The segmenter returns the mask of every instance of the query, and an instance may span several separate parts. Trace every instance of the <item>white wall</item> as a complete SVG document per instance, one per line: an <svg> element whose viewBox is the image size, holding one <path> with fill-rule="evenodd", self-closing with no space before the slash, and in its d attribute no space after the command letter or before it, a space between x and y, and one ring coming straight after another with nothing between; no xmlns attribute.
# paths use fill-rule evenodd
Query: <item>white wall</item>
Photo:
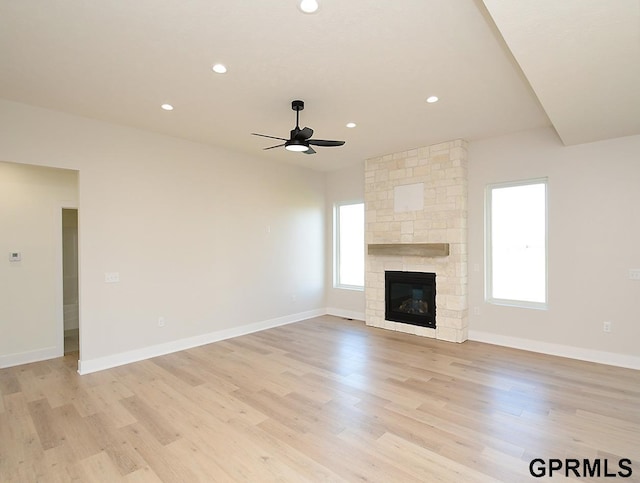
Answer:
<svg viewBox="0 0 640 483"><path fill-rule="evenodd" d="M81 364L90 370L181 347L175 341L199 342L208 334L229 334L264 323L273 324L322 312L324 307L325 202L324 197L324 174L251 157L169 137L0 100L0 159L15 162L79 169L80 321ZM104 284L104 272L120 272L120 283ZM166 327L158 327L159 316L166 318Z"/></svg>
<svg viewBox="0 0 640 483"><path fill-rule="evenodd" d="M364 294L331 288L331 232L331 209L335 201L363 199L363 166L361 162L339 172L323 173L287 166L169 137L0 100L0 158L4 161L79 170L81 343L81 359L90 367L107 366L116 354L155 354L148 347L178 348L174 341L203 341L208 334L227 334L320 313L328 306L349 314L364 313ZM597 360L638 361L640 283L628 279L627 269L640 267L640 228L638 208L640 204L640 136L564 148L551 129L540 129L469 144L469 283L470 329L472 337L545 350L555 347L582 357L591 352ZM489 305L483 302L483 224L484 188L487 183L548 176L549 180L549 311L539 311ZM0 357L51 345L40 328L29 329L43 340L7 344L5 325L0 340ZM120 272L121 283L104 284L104 272ZM611 334L602 333L603 320L614 322ZM2 325L7 320L6 297L2 295ZM166 317L166 328L157 327L158 316ZM9 240L3 228L1 241Z"/></svg>
<svg viewBox="0 0 640 483"><path fill-rule="evenodd" d="M640 282L628 279L628 268L640 268L640 135L569 147L563 146L552 129L539 129L503 137L469 143L469 277L470 337L500 343L634 367L640 366ZM549 223L549 310L524 309L486 304L484 300L483 260L484 256L484 188L490 183L533 178L548 177ZM613 321L613 331L608 334L603 333L603 321Z"/></svg>
<svg viewBox="0 0 640 483"><path fill-rule="evenodd" d="M326 296L328 312L332 314L360 320L364 320L365 304L364 291L333 288L333 209L335 204L339 202L359 201L364 203L364 160L343 169L326 173L326 217L325 222L327 227L326 250Z"/></svg>
<svg viewBox="0 0 640 483"><path fill-rule="evenodd" d="M77 202L77 171L56 169L0 162L0 367L42 358L61 356L63 352L62 341L62 276L59 272L61 262L62 206L75 206ZM21 261L9 262L9 252L21 252Z"/></svg>

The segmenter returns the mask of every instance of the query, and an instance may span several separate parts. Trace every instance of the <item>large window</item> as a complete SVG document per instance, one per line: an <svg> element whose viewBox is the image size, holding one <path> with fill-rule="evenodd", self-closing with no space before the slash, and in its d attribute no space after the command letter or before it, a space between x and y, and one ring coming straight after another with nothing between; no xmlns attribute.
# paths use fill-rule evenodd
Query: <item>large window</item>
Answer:
<svg viewBox="0 0 640 483"><path fill-rule="evenodd" d="M364 283L364 203L345 203L335 205L334 218L334 231L335 235L334 252L335 265L334 276L334 286L340 288L363 289Z"/></svg>
<svg viewBox="0 0 640 483"><path fill-rule="evenodd" d="M537 308L546 308L547 300L547 183L546 179L492 185L488 186L486 194L486 236L487 259L486 282L486 297L489 302L500 304Z"/></svg>

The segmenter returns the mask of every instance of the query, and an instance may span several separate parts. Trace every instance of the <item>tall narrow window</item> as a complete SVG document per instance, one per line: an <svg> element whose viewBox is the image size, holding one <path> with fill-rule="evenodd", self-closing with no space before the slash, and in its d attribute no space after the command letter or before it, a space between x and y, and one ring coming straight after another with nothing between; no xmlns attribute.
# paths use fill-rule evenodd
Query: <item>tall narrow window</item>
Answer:
<svg viewBox="0 0 640 483"><path fill-rule="evenodd" d="M364 285L364 203L336 204L334 221L335 233L334 253L335 265L334 286L340 288L347 288L362 289Z"/></svg>
<svg viewBox="0 0 640 483"><path fill-rule="evenodd" d="M492 185L488 186L486 194L487 251L486 290L487 301L492 303L535 308L546 308L547 300L547 181L538 179L527 181Z"/></svg>

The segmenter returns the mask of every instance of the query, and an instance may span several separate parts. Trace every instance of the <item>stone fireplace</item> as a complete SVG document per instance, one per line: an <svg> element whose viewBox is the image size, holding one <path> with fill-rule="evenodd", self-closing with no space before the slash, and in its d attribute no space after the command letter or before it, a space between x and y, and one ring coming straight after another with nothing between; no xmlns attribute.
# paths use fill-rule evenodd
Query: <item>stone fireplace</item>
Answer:
<svg viewBox="0 0 640 483"><path fill-rule="evenodd" d="M462 139L365 160L365 212L367 249L365 275L365 320L367 325L455 342L465 342L468 331L467 270L467 143ZM429 324L415 324L389 320L385 315L385 272L433 273L437 279L435 328Z"/></svg>

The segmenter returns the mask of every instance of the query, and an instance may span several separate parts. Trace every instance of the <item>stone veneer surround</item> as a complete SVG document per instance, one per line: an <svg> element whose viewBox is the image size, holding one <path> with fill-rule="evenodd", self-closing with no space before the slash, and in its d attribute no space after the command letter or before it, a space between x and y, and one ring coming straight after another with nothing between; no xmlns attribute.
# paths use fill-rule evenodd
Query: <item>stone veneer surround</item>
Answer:
<svg viewBox="0 0 640 483"><path fill-rule="evenodd" d="M468 332L467 275L467 143L462 139L369 159L365 163L365 244L406 244L449 243L449 256L423 256L373 252L366 255L365 284L365 321L367 325L455 342L465 342ZM436 272L436 329L384 320L385 304L384 274L386 270ZM424 205L421 210L403 211L394 206L395 187L423 183Z"/></svg>

